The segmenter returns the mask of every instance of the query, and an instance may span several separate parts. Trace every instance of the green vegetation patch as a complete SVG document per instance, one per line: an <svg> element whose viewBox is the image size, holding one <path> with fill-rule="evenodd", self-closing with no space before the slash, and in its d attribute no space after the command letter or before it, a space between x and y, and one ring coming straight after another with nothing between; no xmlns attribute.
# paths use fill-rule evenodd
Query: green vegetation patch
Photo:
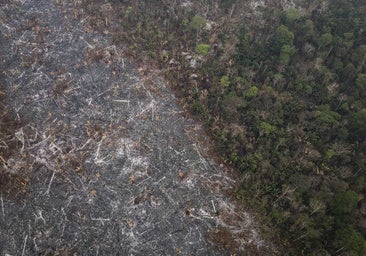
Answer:
<svg viewBox="0 0 366 256"><path fill-rule="evenodd" d="M208 44L198 44L196 47L196 52L202 55L206 55L209 51L210 49L210 45Z"/></svg>

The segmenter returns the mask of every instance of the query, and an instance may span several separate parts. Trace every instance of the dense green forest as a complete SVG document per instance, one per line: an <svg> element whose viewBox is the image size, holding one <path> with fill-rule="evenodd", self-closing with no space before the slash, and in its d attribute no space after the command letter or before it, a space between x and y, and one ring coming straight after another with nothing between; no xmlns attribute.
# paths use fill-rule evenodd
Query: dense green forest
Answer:
<svg viewBox="0 0 366 256"><path fill-rule="evenodd" d="M162 70L184 106L197 118L201 120L216 143L215 149L225 162L240 172L241 184L233 194L239 201L253 209L263 225L263 232L289 255L366 255L366 179L366 2L357 0L301 1L293 8L284 8L275 1L267 1L267 5L248 9L248 1L223 0L181 1L172 0L158 1L126 1L111 1L114 12L105 15L102 10L103 1L84 1L88 11L99 16L103 22L94 22L102 31L109 26L113 42L128 45L128 51L135 59L149 63ZM118 24L111 28L109 24Z"/></svg>

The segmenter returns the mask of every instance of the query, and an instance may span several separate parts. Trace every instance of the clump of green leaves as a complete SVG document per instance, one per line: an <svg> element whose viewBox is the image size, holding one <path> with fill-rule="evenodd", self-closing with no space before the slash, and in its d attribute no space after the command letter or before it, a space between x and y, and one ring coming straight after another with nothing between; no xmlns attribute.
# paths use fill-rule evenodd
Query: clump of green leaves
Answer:
<svg viewBox="0 0 366 256"><path fill-rule="evenodd" d="M206 24L206 20L201 16L197 14L197 15L194 16L188 26L189 26L190 29L195 30L197 31L202 29Z"/></svg>
<svg viewBox="0 0 366 256"><path fill-rule="evenodd" d="M264 121L263 121L259 123L259 128L263 131L265 135L268 135L276 130L276 127Z"/></svg>
<svg viewBox="0 0 366 256"><path fill-rule="evenodd" d="M208 44L198 44L196 47L196 52L202 55L206 55L209 51L210 49L210 45Z"/></svg>
<svg viewBox="0 0 366 256"><path fill-rule="evenodd" d="M249 98L250 98L254 97L258 95L258 91L259 91L257 86L252 86L245 92L245 96Z"/></svg>
<svg viewBox="0 0 366 256"><path fill-rule="evenodd" d="M225 75L221 77L220 80L220 85L224 87L229 87L230 85L230 80L228 76Z"/></svg>

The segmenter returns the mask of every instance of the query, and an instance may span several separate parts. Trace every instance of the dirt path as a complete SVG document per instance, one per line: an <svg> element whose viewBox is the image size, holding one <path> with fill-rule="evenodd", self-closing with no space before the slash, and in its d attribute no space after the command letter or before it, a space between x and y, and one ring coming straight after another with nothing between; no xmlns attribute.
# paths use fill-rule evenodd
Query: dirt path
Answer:
<svg viewBox="0 0 366 256"><path fill-rule="evenodd" d="M90 30L86 24L88 17L81 19L73 15L78 1L26 0L0 1L1 57L2 79L7 92L6 104L22 125L9 140L18 143L17 151L7 159L3 159L3 176L19 175L19 186L6 186L2 182L0 213L0 255L107 255L225 255L230 253L216 248L232 245L243 251L250 247L265 247L248 214L240 211L225 197L223 190L232 187L234 182L223 169L203 157L205 149L188 135L200 136L196 124L184 117L174 98L165 85L163 80L150 74L148 79L140 74L124 55L123 51L112 44L108 36Z"/></svg>

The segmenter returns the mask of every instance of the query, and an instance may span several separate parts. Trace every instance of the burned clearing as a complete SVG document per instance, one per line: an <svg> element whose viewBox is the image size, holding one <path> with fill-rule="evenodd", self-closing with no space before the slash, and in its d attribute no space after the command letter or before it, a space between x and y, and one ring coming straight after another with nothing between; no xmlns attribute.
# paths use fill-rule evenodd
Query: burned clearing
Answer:
<svg viewBox="0 0 366 256"><path fill-rule="evenodd" d="M248 213L238 210L223 192L235 186L235 182L227 171L206 157L206 148L200 144L197 137L204 136L200 126L185 116L163 80L155 71L140 71L125 55L123 49L112 44L108 35L90 30L88 24L88 16L73 17L74 10L82 11L78 1L13 1L0 5L1 37L1 72L0 105L1 109L0 188L1 195L0 228L0 254L21 255L90 255L222 255L234 251L244 251L249 247L265 249L266 245L258 234L255 225Z"/></svg>

